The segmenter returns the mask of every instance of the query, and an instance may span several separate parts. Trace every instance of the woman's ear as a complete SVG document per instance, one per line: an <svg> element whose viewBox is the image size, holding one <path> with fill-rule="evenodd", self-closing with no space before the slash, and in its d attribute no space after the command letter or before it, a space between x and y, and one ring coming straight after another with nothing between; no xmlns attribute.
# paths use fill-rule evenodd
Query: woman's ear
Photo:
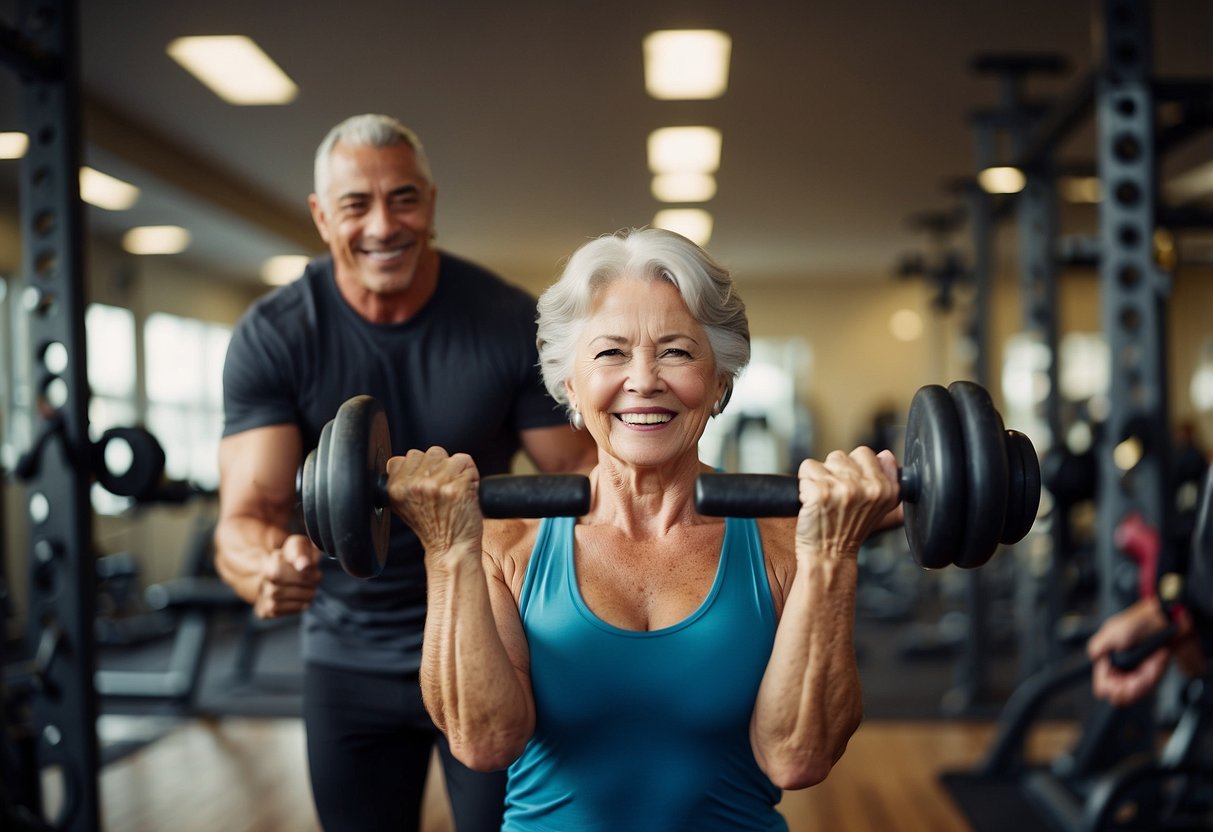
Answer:
<svg viewBox="0 0 1213 832"><path fill-rule="evenodd" d="M712 411L712 415L717 416L721 414L728 403L731 397L733 390L733 382L731 378L726 376L722 376L719 380L717 396Z"/></svg>

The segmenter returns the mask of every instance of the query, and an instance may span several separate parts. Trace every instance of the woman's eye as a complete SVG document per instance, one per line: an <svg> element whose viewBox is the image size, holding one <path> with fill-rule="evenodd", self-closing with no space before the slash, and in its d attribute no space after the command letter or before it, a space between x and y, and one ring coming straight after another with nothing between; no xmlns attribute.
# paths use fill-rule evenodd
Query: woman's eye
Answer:
<svg viewBox="0 0 1213 832"><path fill-rule="evenodd" d="M622 351L616 348L599 351L595 356L595 359L611 358L623 356Z"/></svg>
<svg viewBox="0 0 1213 832"><path fill-rule="evenodd" d="M687 359L691 357L691 354L685 350L677 348L668 348L663 352L663 356L665 357L677 359Z"/></svg>

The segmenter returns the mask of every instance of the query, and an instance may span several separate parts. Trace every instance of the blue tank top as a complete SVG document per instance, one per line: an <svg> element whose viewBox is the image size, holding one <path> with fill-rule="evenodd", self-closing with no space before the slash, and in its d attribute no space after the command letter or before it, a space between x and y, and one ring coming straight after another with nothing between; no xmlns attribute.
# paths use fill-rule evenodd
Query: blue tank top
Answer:
<svg viewBox="0 0 1213 832"><path fill-rule="evenodd" d="M786 822L774 808L782 793L757 766L750 743L749 727L757 691L772 648L776 621L757 525L754 520L728 519L715 581L700 607L682 622L660 630L641 632L620 629L601 620L586 606L577 586L573 555L575 517L542 520L518 604L529 647L537 721L534 736L510 769L503 830L518 832L645 832L713 832L717 830L787 830Z"/></svg>

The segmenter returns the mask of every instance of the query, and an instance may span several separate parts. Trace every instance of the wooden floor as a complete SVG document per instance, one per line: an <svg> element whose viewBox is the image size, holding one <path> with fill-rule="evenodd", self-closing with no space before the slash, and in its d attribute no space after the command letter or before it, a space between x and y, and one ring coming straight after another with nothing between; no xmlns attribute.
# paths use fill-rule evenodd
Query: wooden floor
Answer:
<svg viewBox="0 0 1213 832"><path fill-rule="evenodd" d="M107 832L214 832L309 832L318 828L309 795L302 726L298 720L226 719L212 721L192 720L178 725L157 741L103 768L101 779L103 829ZM989 723L925 722L866 722L853 737L846 754L823 784L803 791L787 793L780 807L792 831L829 829L833 832L868 832L895 829L900 832L964 832L970 828L935 779L938 771L971 765L983 755L995 728ZM438 769L438 777L430 777L423 812L423 832L450 832L452 827ZM1034 754L1050 759L1074 737L1074 727L1059 723L1038 728L1030 748Z"/></svg>

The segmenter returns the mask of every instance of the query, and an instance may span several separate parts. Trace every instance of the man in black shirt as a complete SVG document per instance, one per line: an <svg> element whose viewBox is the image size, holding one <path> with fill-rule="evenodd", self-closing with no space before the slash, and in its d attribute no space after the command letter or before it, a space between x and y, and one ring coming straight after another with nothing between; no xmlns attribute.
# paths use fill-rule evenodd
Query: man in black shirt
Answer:
<svg viewBox="0 0 1213 832"><path fill-rule="evenodd" d="M482 475L508 472L515 453L522 449L542 472L580 471L592 465L592 442L569 426L538 380L534 298L484 269L435 248L433 241L436 190L423 147L411 131L387 116L363 114L335 126L317 150L311 213L330 254L311 263L299 279L252 304L233 332L224 372L225 429L220 447L221 513L216 538L218 571L263 618L303 613L304 711L313 794L321 822L327 830L415 829L430 754L439 737L421 703L418 674L425 609L425 574L420 546L408 528L394 518L388 562L382 574L366 582L350 577L313 547L296 522L295 475L302 459L344 400L361 393L375 396L387 411L394 454L435 445L472 455ZM486 775L463 770L440 743L453 811L459 830L499 829L505 772Z"/></svg>

